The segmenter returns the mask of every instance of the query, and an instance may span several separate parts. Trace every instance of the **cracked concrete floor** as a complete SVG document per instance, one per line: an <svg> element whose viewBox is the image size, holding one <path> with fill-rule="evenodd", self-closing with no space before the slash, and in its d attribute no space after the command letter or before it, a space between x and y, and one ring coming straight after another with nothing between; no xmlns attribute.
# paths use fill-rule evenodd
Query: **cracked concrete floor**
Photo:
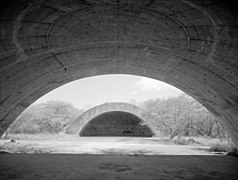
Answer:
<svg viewBox="0 0 238 180"><path fill-rule="evenodd" d="M0 179L27 179L31 180L36 179L42 179L49 180L53 179L62 180L70 179L91 180L152 180L185 179L197 180L214 179L225 179L234 180L238 179L238 171L237 173L238 162L237 158L224 156L205 156L161 155L157 156L133 155L112 155L72 154L36 154L32 155L26 154L2 154L0 157Z"/></svg>

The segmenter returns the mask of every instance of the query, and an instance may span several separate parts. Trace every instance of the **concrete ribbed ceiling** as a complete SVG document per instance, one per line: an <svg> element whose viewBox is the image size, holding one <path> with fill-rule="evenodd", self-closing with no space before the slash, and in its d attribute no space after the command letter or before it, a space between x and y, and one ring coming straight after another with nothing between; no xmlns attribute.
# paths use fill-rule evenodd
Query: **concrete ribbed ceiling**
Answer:
<svg viewBox="0 0 238 180"><path fill-rule="evenodd" d="M225 1L217 0L128 0L107 0L18 0L1 4L0 27L0 79L1 83L0 96L0 132L2 133L21 112L33 102L46 93L68 82L85 77L103 74L129 74L145 76L164 81L177 87L194 97L218 117L229 133L238 147L238 49L238 35L236 6Z"/></svg>

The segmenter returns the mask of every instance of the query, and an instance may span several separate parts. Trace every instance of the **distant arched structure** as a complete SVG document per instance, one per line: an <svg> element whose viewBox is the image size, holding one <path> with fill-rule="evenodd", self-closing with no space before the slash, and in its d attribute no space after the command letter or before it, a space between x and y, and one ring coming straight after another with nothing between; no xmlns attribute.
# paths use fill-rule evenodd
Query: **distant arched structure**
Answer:
<svg viewBox="0 0 238 180"><path fill-rule="evenodd" d="M83 113L77 118L66 128L65 132L71 134L78 134L83 136L86 135L119 135L142 136L151 136L154 134L146 121L143 117L144 111L143 109L133 104L117 102L107 103L91 108Z"/></svg>

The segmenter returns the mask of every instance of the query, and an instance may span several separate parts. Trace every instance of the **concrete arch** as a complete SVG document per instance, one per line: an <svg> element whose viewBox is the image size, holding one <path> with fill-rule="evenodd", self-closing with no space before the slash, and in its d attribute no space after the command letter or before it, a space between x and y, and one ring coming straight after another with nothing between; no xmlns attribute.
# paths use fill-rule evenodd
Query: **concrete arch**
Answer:
<svg viewBox="0 0 238 180"><path fill-rule="evenodd" d="M140 107L132 104L120 102L112 102L110 103L105 103L94 107L84 112L71 123L70 124L70 125L66 127L65 132L71 134L80 134L81 130L93 119L98 116L102 114L110 112L114 112L118 111L121 112L125 112L130 113L140 118L143 121L140 123L150 126L146 121L146 119L142 116L145 114L144 110Z"/></svg>
<svg viewBox="0 0 238 180"><path fill-rule="evenodd" d="M0 132L1 135L22 111L40 97L50 91L64 84L81 78L104 74L129 74L149 77L169 83L184 91L196 99L215 115L226 128L238 148L238 62L237 58L238 36L237 6L226 1L216 0L201 1L191 0L156 1L146 0L117 1L77 0L46 0L42 1L28 0L15 1L1 2L0 29Z"/></svg>

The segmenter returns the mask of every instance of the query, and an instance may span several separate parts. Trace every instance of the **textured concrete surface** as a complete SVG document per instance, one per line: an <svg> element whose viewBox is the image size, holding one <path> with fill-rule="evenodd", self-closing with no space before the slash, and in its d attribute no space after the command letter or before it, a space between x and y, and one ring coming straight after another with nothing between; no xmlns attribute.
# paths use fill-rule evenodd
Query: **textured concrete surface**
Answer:
<svg viewBox="0 0 238 180"><path fill-rule="evenodd" d="M152 137L154 134L150 128L146 125L142 125L143 121L143 120L136 116L130 113L117 111L112 111L114 112L108 112L97 116L87 123L83 128L80 133L81 136L139 136L144 137L142 136L148 137Z"/></svg>
<svg viewBox="0 0 238 180"><path fill-rule="evenodd" d="M86 77L104 74L129 74L145 76L164 81L181 89L196 99L215 115L226 128L238 148L238 50L237 6L229 1L215 0L129 0L25 0L15 0L11 1L1 1L0 10L0 85L0 133L4 132L15 118L27 107L41 96L57 87L74 80Z"/></svg>
<svg viewBox="0 0 238 180"><path fill-rule="evenodd" d="M126 123L126 118L122 117L121 116L122 119L118 118L118 116L115 117L115 112L119 112L130 113L129 118L133 121L128 121L127 126L131 124L132 123L135 125L139 123L141 124L140 126L141 128L145 127L149 128L149 120L147 123L147 121L144 117L145 111L140 107L132 104L119 102L113 102L109 103L105 103L91 108L87 110L80 115L65 128L65 132L69 134L80 134L83 128L84 128L94 119L99 117L102 126L103 124L104 126L107 120L107 124L111 122L108 121L110 121L114 122L114 127L121 124L119 123L123 120L124 123ZM108 112L112 112L114 113L108 115L106 119L102 120L100 115L102 115L105 113L110 113ZM101 126L100 130L101 128L106 129ZM98 126L100 123L97 122ZM111 123L111 128L113 128ZM152 132L151 130L147 132ZM136 123L134 122L137 121Z"/></svg>
<svg viewBox="0 0 238 180"><path fill-rule="evenodd" d="M238 180L238 174L237 170L238 162L236 158L221 156L171 156L167 155L161 156L139 156L117 155L89 155L87 154L83 155L61 154L54 155L44 154L29 155L19 154L11 154L7 155L0 155L0 179L24 179L35 180L39 179L50 180L54 179L61 180L69 179L92 180L157 180L155 179L164 180L182 179L189 180Z"/></svg>

